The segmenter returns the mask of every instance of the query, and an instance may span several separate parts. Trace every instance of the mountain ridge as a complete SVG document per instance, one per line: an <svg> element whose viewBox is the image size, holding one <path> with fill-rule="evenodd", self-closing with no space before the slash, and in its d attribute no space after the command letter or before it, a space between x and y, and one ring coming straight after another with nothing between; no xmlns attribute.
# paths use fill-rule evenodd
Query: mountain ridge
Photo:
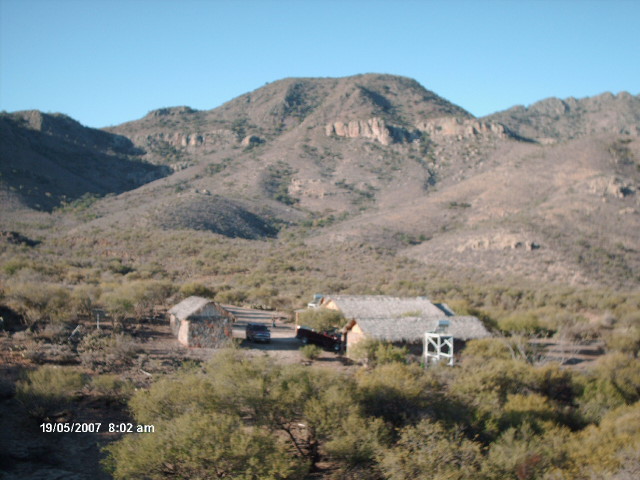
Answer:
<svg viewBox="0 0 640 480"><path fill-rule="evenodd" d="M113 194L89 205L90 219L79 220L64 216L74 235L86 236L96 229L144 229L150 231L206 231L212 235L260 242L300 234L306 243L325 250L345 242L386 249L429 266L490 276L529 275L544 281L583 284L637 284L640 259L635 233L640 229L640 108L637 95L604 95L592 100L544 100L527 108L519 107L478 119L406 77L370 74L338 79L283 79L237 97L208 112L183 106L156 109L140 119L62 142L65 131L83 133L72 120L60 118L62 125L55 135L47 133L57 116L29 119L32 130L44 122L44 131L34 142L59 138L58 154L74 146L76 154L94 144L107 164L113 156L157 175L120 192L111 184Z"/></svg>

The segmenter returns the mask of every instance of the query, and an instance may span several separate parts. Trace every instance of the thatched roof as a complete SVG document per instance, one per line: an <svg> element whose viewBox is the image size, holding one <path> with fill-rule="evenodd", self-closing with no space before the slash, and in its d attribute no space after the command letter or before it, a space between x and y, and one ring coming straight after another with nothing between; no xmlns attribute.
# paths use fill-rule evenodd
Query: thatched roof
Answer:
<svg viewBox="0 0 640 480"><path fill-rule="evenodd" d="M410 317L388 318L359 318L350 324L349 330L356 322L364 334L372 338L392 342L423 342L425 333L435 331L438 327L440 320L446 320L450 323L445 332L458 339L466 341L468 340L488 337L490 334L478 318L471 316L448 316L441 315L437 317Z"/></svg>
<svg viewBox="0 0 640 480"><path fill-rule="evenodd" d="M443 317L449 314L445 309L441 310L425 297L397 297L378 295L336 295L324 297L321 304L325 305L332 300L347 319L365 319L384 318L389 319L407 317Z"/></svg>
<svg viewBox="0 0 640 480"><path fill-rule="evenodd" d="M214 303L212 300L197 296L191 296L177 304L169 310L169 313L173 315L180 320L184 320L195 315L204 308L207 304Z"/></svg>

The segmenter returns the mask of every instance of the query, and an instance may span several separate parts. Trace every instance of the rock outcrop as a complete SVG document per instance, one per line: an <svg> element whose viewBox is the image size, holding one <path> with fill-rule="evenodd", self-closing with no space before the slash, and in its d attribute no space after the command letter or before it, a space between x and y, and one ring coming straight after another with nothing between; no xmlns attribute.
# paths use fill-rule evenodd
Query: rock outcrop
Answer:
<svg viewBox="0 0 640 480"><path fill-rule="evenodd" d="M181 133L183 132L163 132L147 135L134 136L133 141L139 145L150 145L159 142L163 142L174 147L197 147L205 145L230 144L230 143L237 144L237 136L233 131L224 129L220 129L208 132Z"/></svg>
<svg viewBox="0 0 640 480"><path fill-rule="evenodd" d="M445 117L428 120L418 123L414 129L390 125L383 119L375 117L367 120L354 120L347 122L336 122L326 125L325 132L327 136L335 136L349 138L371 138L384 145L395 143L409 143L421 138L424 132L432 137L455 137L460 139L480 136L502 138L514 137L509 130L501 124L457 117Z"/></svg>
<svg viewBox="0 0 640 480"><path fill-rule="evenodd" d="M388 125L383 118L374 117L367 120L354 120L347 122L337 122L329 124L325 127L325 132L327 136L334 136L350 138L368 138L373 139L384 145L388 145L394 143L409 143L420 138L422 134L416 130L410 130L403 127Z"/></svg>
<svg viewBox="0 0 640 480"><path fill-rule="evenodd" d="M443 136L448 137L454 136L461 138L466 138L478 136L491 136L501 138L507 138L513 136L505 126L499 123L485 122L473 119L468 119L456 117L445 117L425 121L418 124L417 128L433 137Z"/></svg>

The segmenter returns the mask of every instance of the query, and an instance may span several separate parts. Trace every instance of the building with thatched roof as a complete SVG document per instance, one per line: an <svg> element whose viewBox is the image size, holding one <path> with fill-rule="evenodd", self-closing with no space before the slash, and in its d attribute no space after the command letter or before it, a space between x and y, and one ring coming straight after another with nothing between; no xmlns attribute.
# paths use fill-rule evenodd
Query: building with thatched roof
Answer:
<svg viewBox="0 0 640 480"><path fill-rule="evenodd" d="M345 338L347 352L356 344L366 338L389 342L397 345L408 346L413 353L421 356L426 332L436 332L446 319L447 333L455 338L456 342L460 344L472 339L489 337L490 334L478 318L471 316L458 316L445 304L434 304L425 297L402 297L367 295L363 296L351 295L337 295L333 296L324 296L318 306L341 311L348 321L343 331Z"/></svg>
<svg viewBox="0 0 640 480"><path fill-rule="evenodd" d="M173 333L181 344L191 347L217 347L225 340L232 337L232 325L235 320L234 316L220 305L213 301L202 297L191 296L177 304L169 310L170 325Z"/></svg>
<svg viewBox="0 0 640 480"><path fill-rule="evenodd" d="M347 319L366 318L385 318L416 317L440 317L448 315L447 310L439 308L425 297L397 297L382 295L333 295L323 297L319 305L323 307L341 311Z"/></svg>

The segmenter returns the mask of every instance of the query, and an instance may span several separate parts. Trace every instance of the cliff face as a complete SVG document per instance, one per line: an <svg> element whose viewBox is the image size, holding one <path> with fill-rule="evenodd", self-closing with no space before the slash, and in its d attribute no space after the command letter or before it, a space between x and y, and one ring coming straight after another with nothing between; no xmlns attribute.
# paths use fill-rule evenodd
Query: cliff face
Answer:
<svg viewBox="0 0 640 480"><path fill-rule="evenodd" d="M347 122L337 122L329 124L325 127L325 133L328 137L334 135L339 137L352 138L364 138L373 139L384 145L388 145L392 143L409 143L420 138L421 135L419 131L391 125L388 125L382 118L372 118L367 120L354 120Z"/></svg>
<svg viewBox="0 0 640 480"><path fill-rule="evenodd" d="M424 132L432 138L444 137L469 138L484 136L506 139L514 136L502 124L486 122L473 119L454 117L445 117L416 123L415 129L390 125L380 118L373 118L366 120L354 120L347 122L337 122L326 125L325 130L325 135L349 138L364 138L373 139L384 145L389 145L393 143L410 143L421 138Z"/></svg>

